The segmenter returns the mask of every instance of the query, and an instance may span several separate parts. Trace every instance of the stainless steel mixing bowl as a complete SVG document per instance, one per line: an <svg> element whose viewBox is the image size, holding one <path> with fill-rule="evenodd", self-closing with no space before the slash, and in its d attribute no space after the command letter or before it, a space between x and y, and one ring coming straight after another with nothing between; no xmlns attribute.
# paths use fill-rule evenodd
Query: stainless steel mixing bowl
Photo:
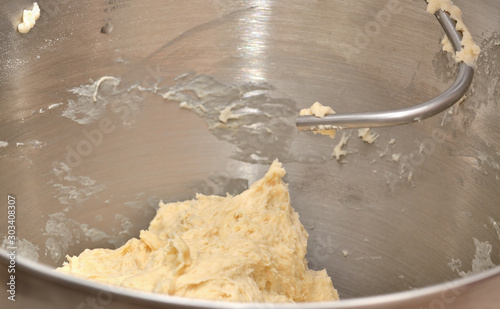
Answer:
<svg viewBox="0 0 500 309"><path fill-rule="evenodd" d="M33 4L25 0L3 0L0 5L0 190L3 208L0 218L2 308L93 308L268 307L272 305L230 304L191 300L103 286L54 272L67 255L76 255L86 248L119 246L148 226L160 200L171 201L193 198L196 192L211 194L240 193L263 174L273 159L279 158L285 165L293 205L310 235L308 257L311 269L327 269L343 300L337 303L282 305L297 308L498 308L500 301L500 183L500 110L499 106L500 2L492 0L471 1L457 0L470 29L483 50L472 89L463 103L436 117L412 125L374 130L381 135L372 145L362 142L355 131L348 131L347 155L338 161L331 154L342 133L335 140L295 130L294 119L300 109L318 101L345 112L382 110L411 106L436 96L452 82L457 67L450 56L441 51L442 30L432 14L426 14L424 1L228 0L187 1L129 0L40 0L41 18L27 35L14 31L23 10ZM236 115L225 124L218 118L222 109L230 106ZM15 268L15 303L7 299L11 289L9 269ZM7 205L15 206L15 231L10 233ZM17 244L9 244L9 233L17 235ZM16 259L9 255L15 245Z"/></svg>

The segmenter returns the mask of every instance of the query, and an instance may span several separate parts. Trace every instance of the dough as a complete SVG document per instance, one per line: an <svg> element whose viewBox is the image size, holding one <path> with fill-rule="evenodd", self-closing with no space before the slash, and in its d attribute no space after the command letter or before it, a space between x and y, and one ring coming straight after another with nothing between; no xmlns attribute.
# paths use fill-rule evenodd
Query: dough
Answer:
<svg viewBox="0 0 500 309"><path fill-rule="evenodd" d="M325 115L331 114L335 114L335 112L332 108L328 106L324 106L320 103L319 102L315 102L310 108L300 110L300 114L301 116L308 115L313 115L316 117L320 118L324 118Z"/></svg>
<svg viewBox="0 0 500 309"><path fill-rule="evenodd" d="M324 118L326 115L331 114L335 114L335 112L332 108L328 106L324 106L320 103L319 102L315 102L310 108L304 109L301 110L299 115L302 116L307 116L312 115L319 118ZM332 138L336 137L335 136L336 132L335 130L316 130L312 133L319 134L330 136Z"/></svg>
<svg viewBox="0 0 500 309"><path fill-rule="evenodd" d="M335 157L338 162L342 156L346 156L347 155L347 151L343 149L343 146L345 146L350 137L344 132L342 135L341 139L337 145L334 148L332 155L333 156Z"/></svg>
<svg viewBox="0 0 500 309"><path fill-rule="evenodd" d="M381 135L377 133L370 130L370 128L361 128L363 129L358 129L358 137L359 137L365 142L371 144L375 142L380 136Z"/></svg>
<svg viewBox="0 0 500 309"><path fill-rule="evenodd" d="M235 107L233 105L229 105L231 106L228 106L221 111L219 115L219 121L225 124L227 124L228 120L232 119L236 119L240 118L240 116L233 113L231 109Z"/></svg>
<svg viewBox="0 0 500 309"><path fill-rule="evenodd" d="M454 57L457 62L463 62L474 67L480 53L480 48L474 41L471 34L463 21L461 10L450 0L428 0L427 12L433 14L440 9L449 13L451 18L457 22L456 29L462 32L462 50L455 53L451 43L446 35L442 41L443 46L443 50L454 54Z"/></svg>
<svg viewBox="0 0 500 309"><path fill-rule="evenodd" d="M30 29L34 27L36 21L40 16L40 9L37 3L38 2L34 2L32 10L24 10L22 20L23 18L23 22L19 24L17 28L20 33L25 33L29 32Z"/></svg>
<svg viewBox="0 0 500 309"><path fill-rule="evenodd" d="M296 302L338 300L338 295L326 270L316 271L308 269L306 258L308 234L299 220L299 215L291 208L288 188L281 178L286 174L281 164L276 160L262 179L254 183L248 190L237 196L207 196L198 194L194 200L166 204L160 203L160 209L147 230L141 230L139 239L133 238L117 250L103 249L86 250L78 256L70 257L58 271L70 273L102 282L148 291L195 298L245 302Z"/></svg>

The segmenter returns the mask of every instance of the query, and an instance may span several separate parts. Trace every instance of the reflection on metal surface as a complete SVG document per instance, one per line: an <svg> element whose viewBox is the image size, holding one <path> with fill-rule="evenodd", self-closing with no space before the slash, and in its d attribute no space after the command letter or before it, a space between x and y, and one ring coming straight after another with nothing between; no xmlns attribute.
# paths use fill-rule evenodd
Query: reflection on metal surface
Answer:
<svg viewBox="0 0 500 309"><path fill-rule="evenodd" d="M239 19L238 23L238 28L241 33L241 42L238 48L241 56L245 58L247 64L242 69L242 74L246 80L258 81L262 81L266 80L265 63L267 60L267 50L269 34L269 26L270 16L272 13L272 6L269 0L252 0L249 4L255 9Z"/></svg>

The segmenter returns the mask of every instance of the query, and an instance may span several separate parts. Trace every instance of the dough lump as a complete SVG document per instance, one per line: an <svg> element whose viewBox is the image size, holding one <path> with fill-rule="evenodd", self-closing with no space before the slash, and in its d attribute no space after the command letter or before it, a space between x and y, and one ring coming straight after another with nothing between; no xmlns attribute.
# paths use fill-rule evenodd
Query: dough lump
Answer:
<svg viewBox="0 0 500 309"><path fill-rule="evenodd" d="M281 178L286 174L280 162L275 160L265 176L240 195L226 197L198 195L192 200L165 204L161 203L157 214L150 224L149 229L140 232L140 237L132 239L116 250L104 249L86 250L78 256L70 257L58 271L70 273L106 283L142 290L194 298L244 302L303 302L337 300L338 295L326 270L316 271L308 269L306 255L308 234L299 220L299 216L291 207L288 188Z"/></svg>
<svg viewBox="0 0 500 309"><path fill-rule="evenodd" d="M314 116L318 118L323 118L327 115L331 114L335 114L335 112L331 107L322 105L321 103L317 102L315 102L310 108L302 109L299 114L301 116ZM329 130L324 129L326 130L316 130L312 133L326 135L332 137L330 138L335 138L336 131L332 129L327 129Z"/></svg>
<svg viewBox="0 0 500 309"><path fill-rule="evenodd" d="M428 0L427 12L433 14L440 9L449 13L451 18L457 22L456 27L462 34L462 41L461 39L462 50L455 53L451 43L446 35L444 37L442 41L443 49L444 51L452 53L457 62L463 62L474 67L480 53L480 47L476 45L470 32L463 21L461 9L453 4L452 0Z"/></svg>
<svg viewBox="0 0 500 309"><path fill-rule="evenodd" d="M329 114L335 114L335 112L332 108L328 106L324 106L320 103L319 102L315 102L310 108L300 110L300 114L301 116L308 115L314 115L315 117L322 118Z"/></svg>
<svg viewBox="0 0 500 309"><path fill-rule="evenodd" d="M35 2L34 2L32 10L24 10L23 13L23 17L22 15L23 22L18 25L17 27L19 32L22 33L26 33L30 31L34 26L36 22L36 21L40 16L40 10L39 5Z"/></svg>

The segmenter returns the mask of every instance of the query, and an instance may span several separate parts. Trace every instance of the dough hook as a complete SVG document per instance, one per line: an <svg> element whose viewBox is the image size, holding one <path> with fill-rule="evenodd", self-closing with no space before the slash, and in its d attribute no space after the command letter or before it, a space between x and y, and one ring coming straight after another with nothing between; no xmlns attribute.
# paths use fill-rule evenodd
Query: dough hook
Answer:
<svg viewBox="0 0 500 309"><path fill-rule="evenodd" d="M472 82L474 73L474 68L463 62L460 62L457 76L453 84L445 91L438 96L424 103L407 108L394 110L376 112L344 113L326 115L323 119L313 116L298 116L296 120L296 125L299 130L306 131L364 128L396 126L418 122L430 117L438 114L444 111L459 101L466 93ZM443 28L453 47L456 52L462 50L461 39L461 34L456 30L454 21L448 14L441 10L439 10L434 14Z"/></svg>

